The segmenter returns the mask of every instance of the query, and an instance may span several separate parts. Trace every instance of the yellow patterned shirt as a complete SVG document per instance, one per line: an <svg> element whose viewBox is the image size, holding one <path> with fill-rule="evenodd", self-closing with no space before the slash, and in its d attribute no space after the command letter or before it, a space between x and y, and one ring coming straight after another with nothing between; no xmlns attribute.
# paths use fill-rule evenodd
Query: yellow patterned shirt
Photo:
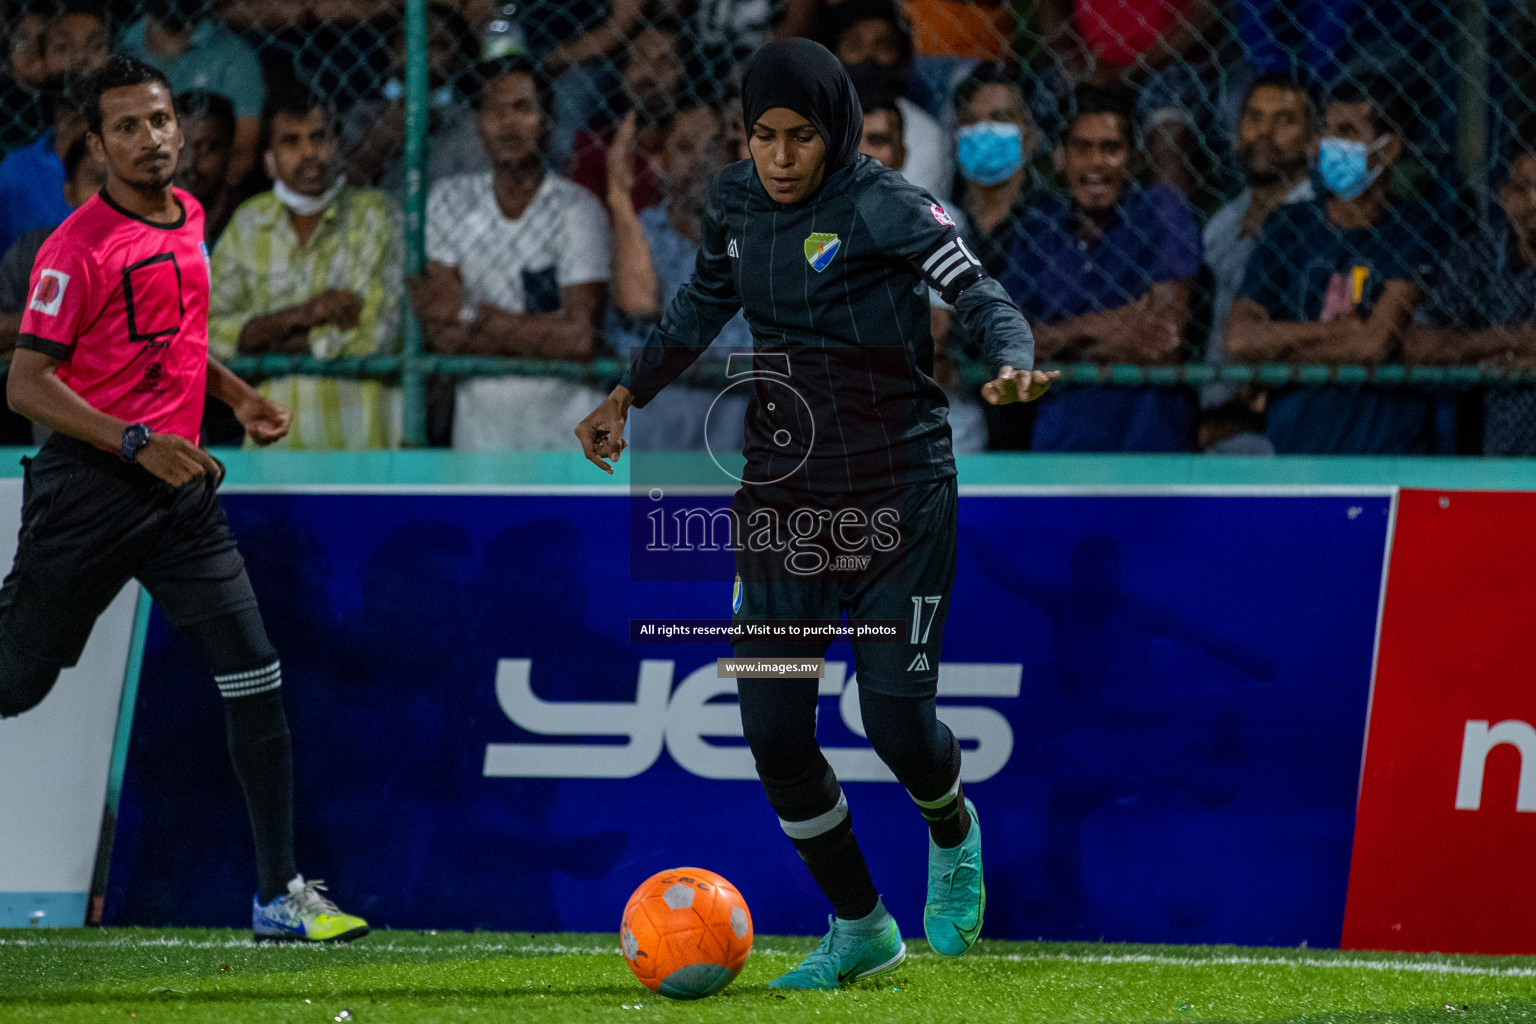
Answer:
<svg viewBox="0 0 1536 1024"><path fill-rule="evenodd" d="M327 325L309 331L310 354L319 358L392 354L399 351L403 253L400 216L395 202L380 191L343 187L305 244L300 245L287 210L270 190L246 201L236 212L211 257L210 348L219 359L236 355L240 334L249 320L295 306L332 287L352 291L363 299L359 323L350 331ZM291 434L278 446L303 449L355 449L393 447L399 444L400 403L398 389L385 389L379 382L296 376L266 381L260 392L294 410Z"/></svg>

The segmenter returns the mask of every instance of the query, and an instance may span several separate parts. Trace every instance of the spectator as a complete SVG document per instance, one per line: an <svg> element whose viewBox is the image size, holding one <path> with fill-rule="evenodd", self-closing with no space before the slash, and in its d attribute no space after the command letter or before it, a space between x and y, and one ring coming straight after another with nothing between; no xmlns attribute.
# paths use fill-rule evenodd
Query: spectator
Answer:
<svg viewBox="0 0 1536 1024"><path fill-rule="evenodd" d="M477 41L464 17L454 7L438 2L428 8L428 85L431 108L428 117L428 176L431 181L488 170L490 165L478 135L473 111L456 86L460 77L477 59ZM349 183L358 186L375 186L401 199L405 188L404 147L405 48L403 19L398 19L389 31L392 67L379 95L359 102L345 117L343 139Z"/></svg>
<svg viewBox="0 0 1536 1024"><path fill-rule="evenodd" d="M616 58L644 27L655 10L647 11L647 0L530 0L515 7L517 20L526 36L529 52L544 74L551 76L551 123L547 152L554 166L567 166L576 133L589 124L620 90Z"/></svg>
<svg viewBox="0 0 1536 1024"><path fill-rule="evenodd" d="M228 183L228 171L235 128L234 107L227 97L204 90L194 90L176 96L176 105L183 138L183 148L178 163L179 185L194 196L204 208L206 241L210 250L215 247L234 210L233 191Z"/></svg>
<svg viewBox="0 0 1536 1024"><path fill-rule="evenodd" d="M47 121L44 105L39 93L46 75L42 50L42 35L49 19L44 11L35 7L23 7L14 13L7 35L9 58L5 74L0 77L0 147L0 154L6 153L32 142L46 129Z"/></svg>
<svg viewBox="0 0 1536 1024"><path fill-rule="evenodd" d="M1043 196L1030 204L1000 280L1034 325L1037 360L1160 363L1177 360L1184 340L1191 282L1200 265L1200 233L1194 214L1184 197L1166 186L1136 187L1131 174L1134 155L1134 109L1123 91L1080 87L1058 154L1068 192ZM1032 440L1034 450L1177 452L1193 448L1192 398L1179 388L1107 386L1070 388L1040 401Z"/></svg>
<svg viewBox="0 0 1536 1024"><path fill-rule="evenodd" d="M399 212L393 201L380 192L348 187L339 173L332 121L327 109L302 90L274 94L263 116L264 160L274 188L241 204L211 260L210 349L218 356L274 354L308 355L322 359L392 353L397 349L402 258ZM282 445L306 449L359 449L398 445L398 391L388 396L378 382L287 375L261 384L261 392L294 410L293 427Z"/></svg>
<svg viewBox="0 0 1536 1024"><path fill-rule="evenodd" d="M49 22L42 38L45 79L44 91L51 101L51 125L38 140L9 154L0 165L0 251L7 249L24 233L34 228L55 226L73 211L62 197L65 174L63 158L73 143L86 133L85 119L70 98L85 75L103 66L110 55L110 36L104 15L95 7L72 5L63 7Z"/></svg>
<svg viewBox="0 0 1536 1024"><path fill-rule="evenodd" d="M867 81L863 75L851 75L864 115L863 133L858 151L899 172L906 163L906 151L903 139L904 124L895 92L883 87L883 83Z"/></svg>
<svg viewBox="0 0 1536 1024"><path fill-rule="evenodd" d="M910 21L916 54L908 92L910 98L943 122L952 113L955 88L982 62L1016 63L1011 42L1016 31L1015 17L1010 5L997 0L904 0L903 9Z"/></svg>
<svg viewBox="0 0 1536 1024"><path fill-rule="evenodd" d="M54 227L39 227L25 233L0 257L0 356L8 357L15 347L28 295L29 278L38 253ZM91 156L85 139L81 137L72 144L64 159L66 175L62 193L70 210L76 209L105 185L105 166L101 161ZM42 440L47 432L40 427L36 433L29 421L5 407L0 409L0 445L29 445ZM0 373L0 389L4 388L4 376Z"/></svg>
<svg viewBox="0 0 1536 1024"><path fill-rule="evenodd" d="M1396 113L1385 108L1378 97L1391 94L1390 82L1346 82L1337 87L1324 110L1324 136L1319 145L1319 173L1328 196L1279 207L1266 219L1259 244L1249 259L1224 337L1227 356L1236 362L1379 363L1401 353L1400 339L1421 296L1421 281L1434 257L1418 223L1424 217L1389 200L1389 172L1403 151ZM1423 393L1406 388L1329 385L1272 389L1267 400L1267 433L1278 454L1383 454L1425 451L1428 401Z"/></svg>
<svg viewBox="0 0 1536 1024"><path fill-rule="evenodd" d="M48 13L39 5L27 5L14 12L14 20L10 23L7 35L9 57L8 70L9 77L24 89L34 92L41 87L46 74L43 52L42 37L48 22Z"/></svg>
<svg viewBox="0 0 1536 1024"><path fill-rule="evenodd" d="M631 172L634 181L633 206L638 212L662 201L657 164L663 150L664 128L683 91L683 68L677 26L668 21L642 29L627 52L623 72L625 100L634 117L635 130ZM570 178L596 195L606 195L611 180L607 172L607 146L601 133L589 127L578 133L573 144Z"/></svg>
<svg viewBox="0 0 1536 1024"><path fill-rule="evenodd" d="M726 124L726 147L728 162L734 162L751 159L748 137L741 102L738 95L730 94L722 105Z"/></svg>
<svg viewBox="0 0 1536 1024"><path fill-rule="evenodd" d="M72 0L57 8L39 38L45 87L63 75L71 73L85 75L105 65L111 55L111 33L107 16L100 7L82 0Z"/></svg>
<svg viewBox="0 0 1536 1024"><path fill-rule="evenodd" d="M1530 122L1509 142L1503 164L1504 178L1497 189L1498 207L1489 225L1458 243L1442 264L1441 274L1431 285L1417 325L1409 330L1404 343L1408 360L1415 363L1482 363L1509 368L1531 366L1536 360L1536 135ZM1536 389L1528 385L1492 386L1484 394L1482 451L1485 455L1536 457Z"/></svg>
<svg viewBox="0 0 1536 1024"><path fill-rule="evenodd" d="M955 89L954 100L957 135L956 156L961 190L958 204L965 214L962 235L990 275L999 280L1007 266L1007 258L1035 190L1030 158L1040 148L1041 132L1029 108L1024 88L1013 69L999 62L980 64ZM1002 406L985 405L982 410L990 447L996 450L1028 450L1037 403L1016 403Z"/></svg>
<svg viewBox="0 0 1536 1024"><path fill-rule="evenodd" d="M254 164L259 143L260 119L265 91L260 63L254 51L238 36L209 19L205 0L145 0L145 16L124 30L118 44L121 51L163 71L176 94L193 90L208 90L228 97L235 107L236 125L226 182L236 187Z"/></svg>
<svg viewBox="0 0 1536 1024"><path fill-rule="evenodd" d="M962 206L970 228L965 237L991 276L999 278L1031 193L1029 159L1040 145L1041 133L1031 113L1022 86L1010 70L1001 63L980 64L956 89L957 163L964 189Z"/></svg>
<svg viewBox="0 0 1536 1024"><path fill-rule="evenodd" d="M426 210L426 275L411 282L413 300L431 346L439 352L571 360L590 359L599 335L610 274L608 228L602 204L584 188L546 171L543 142L551 122L550 91L529 59L508 56L478 66L475 78L483 84L474 97L482 139L493 171L435 183ZM458 386L453 421L453 447L470 450L509 448L566 450L576 425L603 396L592 390L556 378L511 377L465 381Z"/></svg>
<svg viewBox="0 0 1536 1024"><path fill-rule="evenodd" d="M755 51L774 38L812 35L823 0L699 0L690 19L689 28L709 75L717 80L727 77L734 68L742 66Z"/></svg>
<svg viewBox="0 0 1536 1024"><path fill-rule="evenodd" d="M660 125L663 135L659 166L660 204L636 211L634 200L633 162L625 157L638 138L637 114L626 115L609 149L608 199L613 233L613 294L615 309L627 323L611 337L621 354L643 343L650 324L657 322L675 294L691 278L700 244L703 216L712 180L726 164L724 120L716 108L686 101ZM741 450L746 399L728 396L715 405L720 388L693 386L681 381L636 413L630 428L631 440L642 449L704 450L708 420L708 446L716 452L731 453ZM751 351L753 338L739 313L726 326L706 356L722 372L729 352Z"/></svg>
<svg viewBox="0 0 1536 1024"><path fill-rule="evenodd" d="M1213 0L1043 0L1038 9L1037 31L1060 61L1066 81L1135 89L1149 163L1157 180L1193 198L1201 186L1205 168L1213 155L1201 141L1216 136L1224 80L1209 33L1220 23Z"/></svg>
<svg viewBox="0 0 1536 1024"><path fill-rule="evenodd" d="M968 454L986 450L986 434L981 405L962 396L959 391L960 380L958 367L948 350L952 309L930 288L930 328L934 343L934 378L950 398L949 416L952 433L952 444L957 454ZM879 80L871 80L860 73L853 76L863 114L863 134L858 151L897 171L903 171L906 160L901 112L895 94L882 86ZM963 233L963 220L946 208L944 214L957 222L958 229Z"/></svg>
<svg viewBox="0 0 1536 1024"><path fill-rule="evenodd" d="M1266 217L1281 204L1314 200L1316 195L1309 173L1309 158L1316 144L1317 114L1315 104L1304 86L1287 73L1272 73L1253 80L1242 105L1237 130L1237 152L1248 186L1212 216L1203 235L1206 262L1211 271L1213 287L1211 325L1206 350L1207 362L1220 365L1224 360L1226 323ZM1261 434L1263 421L1256 396L1241 394L1231 385L1212 385L1202 392L1201 450L1220 444L1223 451L1263 453L1272 450Z"/></svg>
<svg viewBox="0 0 1536 1024"><path fill-rule="evenodd" d="M953 172L947 135L937 120L903 95L912 70L913 46L910 28L894 0L844 0L827 12L829 47L849 70L866 66L865 74L884 74L896 95L904 124L903 141L908 155L904 177L944 201L950 198Z"/></svg>
<svg viewBox="0 0 1536 1024"><path fill-rule="evenodd" d="M0 355L14 350L27 297L29 279L38 253L57 225L33 228L23 234L0 258ZM101 160L91 156L85 138L81 137L72 144L64 159L66 174L62 195L68 209L75 210L105 185L105 168Z"/></svg>

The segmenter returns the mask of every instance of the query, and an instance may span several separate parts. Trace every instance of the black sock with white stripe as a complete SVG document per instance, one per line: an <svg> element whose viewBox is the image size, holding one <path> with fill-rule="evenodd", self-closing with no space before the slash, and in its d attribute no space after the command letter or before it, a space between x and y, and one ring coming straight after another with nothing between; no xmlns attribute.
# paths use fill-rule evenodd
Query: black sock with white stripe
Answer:
<svg viewBox="0 0 1536 1024"><path fill-rule="evenodd" d="M934 844L941 848L949 849L959 846L965 839L971 827L971 818L964 802L963 788L957 780L951 791L935 801L926 801L913 797L928 825Z"/></svg>
<svg viewBox="0 0 1536 1024"><path fill-rule="evenodd" d="M831 769L823 760L817 770L804 778L783 783L762 780L770 802L779 815L781 827L793 844L840 919L855 920L867 917L879 903L879 897L853 832L847 802Z"/></svg>
<svg viewBox="0 0 1536 1024"><path fill-rule="evenodd" d="M293 779L291 740L282 701L280 664L275 661L261 668L214 677L224 698L228 744L234 768L244 792L255 842L259 898L264 904L287 891L287 882L298 874L293 853L292 797Z"/></svg>
<svg viewBox="0 0 1536 1024"><path fill-rule="evenodd" d="M968 835L971 825L971 818L965 805L963 788L959 780L961 753L957 740L941 723L940 728L949 735L949 749L940 766L923 777L903 782L926 822L936 846L949 849L960 845Z"/></svg>

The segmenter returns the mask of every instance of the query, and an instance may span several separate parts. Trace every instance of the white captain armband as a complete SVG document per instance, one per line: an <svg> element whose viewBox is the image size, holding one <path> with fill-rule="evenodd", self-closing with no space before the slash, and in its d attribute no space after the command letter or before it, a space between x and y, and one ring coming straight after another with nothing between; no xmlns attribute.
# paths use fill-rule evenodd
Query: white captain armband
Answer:
<svg viewBox="0 0 1536 1024"><path fill-rule="evenodd" d="M985 276L979 260L956 234L951 233L948 238L917 260L917 266L924 279L940 296L944 302L952 305L964 289Z"/></svg>

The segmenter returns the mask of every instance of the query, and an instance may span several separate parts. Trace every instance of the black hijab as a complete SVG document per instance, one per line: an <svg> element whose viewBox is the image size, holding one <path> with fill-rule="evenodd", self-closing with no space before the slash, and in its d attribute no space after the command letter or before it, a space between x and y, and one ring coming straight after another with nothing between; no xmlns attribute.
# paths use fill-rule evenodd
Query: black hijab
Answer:
<svg viewBox="0 0 1536 1024"><path fill-rule="evenodd" d="M786 108L806 118L815 127L826 145L826 177L855 161L862 136L863 115L854 87L841 63L826 47L807 39L795 37L769 43L755 53L743 78L741 90L745 126L749 136L754 123L769 109Z"/></svg>

